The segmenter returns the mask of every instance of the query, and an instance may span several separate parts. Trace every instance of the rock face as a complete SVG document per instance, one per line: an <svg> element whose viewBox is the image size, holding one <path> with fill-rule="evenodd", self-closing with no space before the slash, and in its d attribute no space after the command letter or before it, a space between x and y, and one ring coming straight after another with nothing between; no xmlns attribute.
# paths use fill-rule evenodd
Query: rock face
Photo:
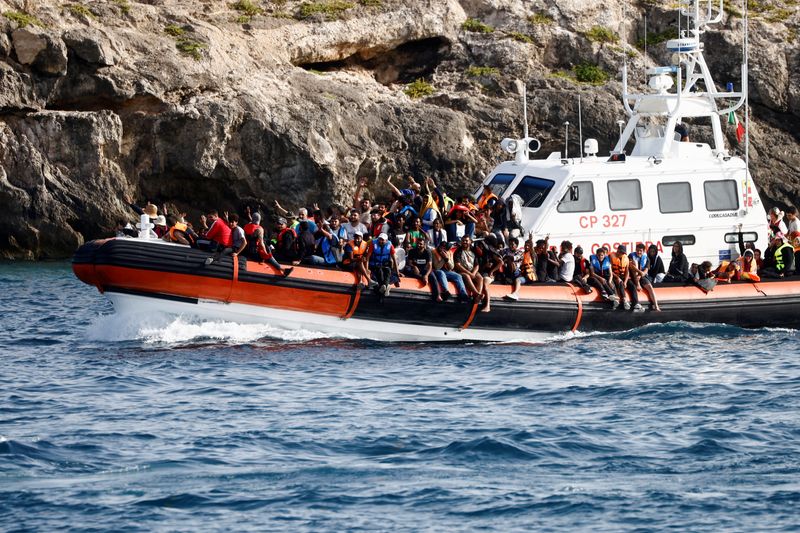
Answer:
<svg viewBox="0 0 800 533"><path fill-rule="evenodd" d="M652 42L675 26L675 13L648 1L502 0L255 1L256 14L239 11L227 0L90 1L66 4L52 0L28 2L26 18L21 17L24 1L0 0L0 197L0 257L29 259L67 257L82 241L109 234L119 220L135 218L121 200L127 195L159 204L168 203L194 217L206 208L235 209L279 199L286 205L348 203L358 180L367 179L374 194L386 194L385 177L397 175L434 176L451 192L473 191L481 174L497 164L499 139L521 135L520 102L516 80L527 80L531 131L543 141L543 153L563 149L562 122L576 119L576 94L582 94L585 135L599 138L602 152L610 149L622 114L617 70L626 58L633 73L666 60L662 46L635 47L644 36L644 15ZM800 13L774 2L751 19L751 159L756 179L767 205L794 205L800 190L800 47L796 39ZM742 20L731 11L719 31L708 33L707 48L712 70L720 83L739 79ZM596 65L612 75L603 85L578 84L569 73L580 64ZM421 98L410 98L404 90L417 78L429 82L434 92ZM610 32L604 39L593 26Z"/></svg>

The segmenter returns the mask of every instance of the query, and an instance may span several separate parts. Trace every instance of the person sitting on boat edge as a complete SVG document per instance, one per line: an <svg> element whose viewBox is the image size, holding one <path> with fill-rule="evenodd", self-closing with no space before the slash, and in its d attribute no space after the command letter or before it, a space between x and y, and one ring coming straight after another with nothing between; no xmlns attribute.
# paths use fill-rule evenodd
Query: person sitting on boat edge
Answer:
<svg viewBox="0 0 800 533"><path fill-rule="evenodd" d="M576 264L573 252L573 245L569 240L564 240L560 245L560 252L558 256L559 265L559 281L567 283L573 283L582 289L585 294L590 294L594 291L584 280L581 276L575 277Z"/></svg>
<svg viewBox="0 0 800 533"><path fill-rule="evenodd" d="M548 255L548 249L549 235L542 239L537 240L534 249L536 258L535 262L536 266L536 278L537 282L542 283L549 281L553 281L555 278L551 273L551 264Z"/></svg>
<svg viewBox="0 0 800 533"><path fill-rule="evenodd" d="M592 287L597 288L602 298L612 303L612 309L616 309L619 304L619 299L615 291L612 287L613 277L611 261L607 254L606 247L598 247L594 254L590 256L590 270L589 283Z"/></svg>
<svg viewBox="0 0 800 533"><path fill-rule="evenodd" d="M459 248L456 251L454 257L455 271L461 275L465 285L477 304L486 296L487 301L486 306L490 305L488 296L484 291L484 281L483 277L479 272L479 264L476 256L472 249L472 241L469 235L464 235L461 240Z"/></svg>
<svg viewBox="0 0 800 533"><path fill-rule="evenodd" d="M325 264L325 259L316 254L317 248L317 240L314 235L307 220L302 220L297 227L297 238L296 242L297 258L294 263L298 264L302 263L314 266L321 266Z"/></svg>
<svg viewBox="0 0 800 533"><path fill-rule="evenodd" d="M449 290L449 282L452 282L456 288L459 302L466 302L470 301L462 276L453 270L455 268L453 255L448 242L443 241L433 250L432 254L433 272L439 285L440 293L442 300L446 301L452 296Z"/></svg>
<svg viewBox="0 0 800 533"><path fill-rule="evenodd" d="M277 260L285 262L292 262L297 260L297 246L296 242L297 236L295 232L292 228L288 227L288 223L287 219L283 217L278 217L275 227L276 234L275 239L276 246L274 254Z"/></svg>
<svg viewBox="0 0 800 533"><path fill-rule="evenodd" d="M427 235L423 233L422 237L417 240L416 246L411 249L407 257L406 269L413 278L417 279L421 282L423 287L427 286L430 288L432 300L438 303L442 301L438 282L433 272L432 252L427 245Z"/></svg>
<svg viewBox="0 0 800 533"><path fill-rule="evenodd" d="M244 230L239 224L239 215L235 213L229 216L229 226L231 229L231 240L233 253L240 256L247 246L247 242Z"/></svg>
<svg viewBox="0 0 800 533"><path fill-rule="evenodd" d="M757 263L755 259L755 254L753 250L747 249L737 260L739 267L737 270L737 280L756 282L760 281L760 277L758 274L758 270Z"/></svg>
<svg viewBox="0 0 800 533"><path fill-rule="evenodd" d="M638 296L635 292L631 294L630 302L626 298L626 288L630 279L630 274L629 261L625 245L620 244L617 248L616 252L611 254L610 258L613 276L613 283L624 309L629 311L632 305L638 304Z"/></svg>
<svg viewBox="0 0 800 533"><path fill-rule="evenodd" d="M661 311L656 297L652 281L648 274L649 268L649 258L645 251L645 247L644 243L636 243L636 250L629 255L629 261L630 277L627 286L636 302L633 308L634 312L640 312L644 310L638 301L638 291L641 287L646 292L650 300L653 311Z"/></svg>
<svg viewBox="0 0 800 533"><path fill-rule="evenodd" d="M202 235L203 239L201 247L201 241L198 241L198 247L214 253L215 255L206 259L206 265L210 265L214 261L224 254L230 254L232 251L232 236L231 229L225 221L219 217L217 210L212 210L205 216L201 216L200 220L204 231ZM207 226L207 222L211 222L211 227Z"/></svg>
<svg viewBox="0 0 800 533"><path fill-rule="evenodd" d="M590 264L589 260L584 255L583 247L579 245L573 249L573 254L575 265L573 273L573 278L581 277L581 278L587 285L589 280Z"/></svg>
<svg viewBox="0 0 800 533"><path fill-rule="evenodd" d="M183 222L183 217L179 221L174 215L169 215L167 218L167 223L169 227L167 234L162 238L166 241L190 246L192 247L196 246L197 235L187 223Z"/></svg>
<svg viewBox="0 0 800 533"><path fill-rule="evenodd" d="M691 276L688 259L684 253L682 243L676 241L672 247L672 256L667 273L663 280L665 282L674 282L685 283Z"/></svg>
<svg viewBox="0 0 800 533"><path fill-rule="evenodd" d="M395 258L395 251L394 247L388 240L388 234L382 233L377 238L372 241L372 245L368 247L367 255L369 267L371 274L371 279L377 283L377 291L381 298L390 295L390 285L392 281L392 274L399 275Z"/></svg>
<svg viewBox="0 0 800 533"><path fill-rule="evenodd" d="M511 293L502 297L506 300L517 301L519 291L522 285L529 282L523 270L523 264L526 252L519 248L519 239L512 236L509 240L509 246L505 252L504 257L504 273L506 280L513 284L513 289ZM528 264L527 273L532 265Z"/></svg>
<svg viewBox="0 0 800 533"><path fill-rule="evenodd" d="M766 250L764 260L764 267L759 273L761 277L772 278L781 278L792 275L795 271L794 252L793 246L787 242L785 236L781 233L777 233L774 237L769 248Z"/></svg>
<svg viewBox="0 0 800 533"><path fill-rule="evenodd" d="M663 262L658 252L658 246L654 244L650 244L647 249L648 266L647 271L647 275L654 285L662 282L666 274Z"/></svg>
<svg viewBox="0 0 800 533"><path fill-rule="evenodd" d="M475 242L473 248L475 254L480 266L479 271L484 278L485 285L489 285L494 282L495 278L502 269L504 265L503 254L500 250L500 241L496 234L489 234L485 239Z"/></svg>
<svg viewBox="0 0 800 533"><path fill-rule="evenodd" d="M353 272L356 277L356 283L366 283L370 287L374 287L378 285L370 279L370 273L367 267L367 254L368 246L367 242L363 240L363 233L357 230L352 239L344 246L344 255L342 263L342 268L347 271Z"/></svg>
<svg viewBox="0 0 800 533"><path fill-rule="evenodd" d="M316 250L321 255L315 255L316 259L314 264L324 266L335 267L339 261L336 252L340 247L339 237L334 233L329 222L323 221L320 226L319 233L319 237L316 241ZM331 222L334 220L339 220L334 218Z"/></svg>

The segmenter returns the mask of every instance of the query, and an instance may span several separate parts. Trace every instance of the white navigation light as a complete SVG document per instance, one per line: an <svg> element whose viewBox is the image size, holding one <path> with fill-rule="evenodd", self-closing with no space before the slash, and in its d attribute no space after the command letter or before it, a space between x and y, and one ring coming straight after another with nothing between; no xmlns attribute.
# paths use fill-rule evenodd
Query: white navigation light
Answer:
<svg viewBox="0 0 800 533"><path fill-rule="evenodd" d="M588 138L584 143L584 151L586 155L591 156L596 156L599 150L598 141L592 138Z"/></svg>
<svg viewBox="0 0 800 533"><path fill-rule="evenodd" d="M514 154L517 152L519 145L518 141L510 138L504 138L501 143L501 148L505 151L510 154Z"/></svg>
<svg viewBox="0 0 800 533"><path fill-rule="evenodd" d="M539 151L541 147L541 143L538 139L532 138L528 138L527 140L526 138L528 148L528 152L535 153Z"/></svg>
<svg viewBox="0 0 800 533"><path fill-rule="evenodd" d="M657 91L661 92L665 92L673 87L674 81L671 75L667 74L659 74L651 76L651 77L648 83L649 87Z"/></svg>
<svg viewBox="0 0 800 533"><path fill-rule="evenodd" d="M696 51L699 47L699 40L694 37L689 38L670 39L666 45L668 51L673 52L691 52Z"/></svg>

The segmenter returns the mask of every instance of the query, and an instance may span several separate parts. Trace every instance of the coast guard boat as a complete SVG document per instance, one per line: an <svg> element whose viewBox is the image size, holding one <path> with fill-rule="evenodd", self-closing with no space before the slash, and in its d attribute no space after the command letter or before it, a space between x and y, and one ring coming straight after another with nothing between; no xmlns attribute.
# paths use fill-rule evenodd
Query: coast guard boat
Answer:
<svg viewBox="0 0 800 533"><path fill-rule="evenodd" d="M687 320L730 324L745 327L800 327L800 276L771 281L720 284L711 292L682 284L658 284L655 289L662 311L638 313L612 309L595 293L586 295L567 282L523 285L517 302L503 299L513 289L509 286L490 285L491 312L479 313L477 303L431 303L429 290L416 280L404 278L385 300L359 286L353 274L339 270L297 266L288 278L277 274L270 267L235 256L225 256L207 266L208 252L148 238L146 230L140 239L121 238L92 241L79 248L72 261L77 276L110 298L118 312L154 310L209 319L264 323L289 329L306 329L337 335L388 341L524 340L541 341L563 332L623 330L655 322ZM721 118L741 108L747 102L747 63L745 50L740 91L718 91L704 60L701 35L722 18L722 2L681 1L682 15L690 21L685 33L665 44L672 53L672 65L648 70L650 93L629 94L627 66L623 69L623 104L629 120L611 154L600 156L596 141L587 139L578 158L557 152L542 160L530 159L541 145L525 133L523 140L504 139L500 146L514 158L496 167L484 181L502 198L519 197L523 229L540 237L550 233L552 243L568 239L593 251L602 245L614 250L620 242L632 250L637 242L654 243L667 254L672 243L681 242L691 262L729 260L737 257L739 239L766 248L768 235L767 218L745 160L726 149ZM676 140L675 129L683 119L707 120L713 133L713 144ZM639 301L648 301L643 291Z"/></svg>

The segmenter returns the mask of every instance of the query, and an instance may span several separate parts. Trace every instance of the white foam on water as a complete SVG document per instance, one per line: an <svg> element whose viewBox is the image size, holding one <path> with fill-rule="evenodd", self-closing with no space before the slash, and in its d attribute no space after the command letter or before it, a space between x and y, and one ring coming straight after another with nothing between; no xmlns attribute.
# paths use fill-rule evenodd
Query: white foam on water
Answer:
<svg viewBox="0 0 800 533"><path fill-rule="evenodd" d="M118 313L97 317L88 328L86 335L89 340L109 342L142 341L146 344L179 344L201 340L219 341L240 344L252 342L265 338L271 338L291 342L304 342L333 336L322 332L302 329L286 329L264 324L243 324L234 322L206 320L164 314L157 312L150 313Z"/></svg>

